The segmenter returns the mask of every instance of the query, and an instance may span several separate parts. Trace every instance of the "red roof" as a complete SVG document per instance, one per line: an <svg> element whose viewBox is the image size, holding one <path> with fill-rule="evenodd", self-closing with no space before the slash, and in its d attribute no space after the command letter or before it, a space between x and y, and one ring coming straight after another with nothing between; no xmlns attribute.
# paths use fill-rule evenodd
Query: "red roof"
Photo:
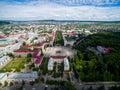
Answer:
<svg viewBox="0 0 120 90"><path fill-rule="evenodd" d="M76 33L72 32L67 33L70 35L74 35Z"/></svg>
<svg viewBox="0 0 120 90"><path fill-rule="evenodd" d="M40 56L36 59L35 64L40 64L43 59L43 56Z"/></svg>
<svg viewBox="0 0 120 90"><path fill-rule="evenodd" d="M103 47L106 54L107 53L111 51L111 48L107 48Z"/></svg>
<svg viewBox="0 0 120 90"><path fill-rule="evenodd" d="M25 53L29 52L27 51L29 50L16 50L13 52Z"/></svg>
<svg viewBox="0 0 120 90"><path fill-rule="evenodd" d="M63 59L67 56L51 56L51 58L58 59Z"/></svg>
<svg viewBox="0 0 120 90"><path fill-rule="evenodd" d="M32 56L32 58L37 58L39 56L37 56L39 52L39 50L34 50L34 52Z"/></svg>
<svg viewBox="0 0 120 90"><path fill-rule="evenodd" d="M106 53L110 52L112 48L108 47L100 46L99 47L104 50L104 53Z"/></svg>
<svg viewBox="0 0 120 90"><path fill-rule="evenodd" d="M23 48L31 48L33 46L20 46Z"/></svg>

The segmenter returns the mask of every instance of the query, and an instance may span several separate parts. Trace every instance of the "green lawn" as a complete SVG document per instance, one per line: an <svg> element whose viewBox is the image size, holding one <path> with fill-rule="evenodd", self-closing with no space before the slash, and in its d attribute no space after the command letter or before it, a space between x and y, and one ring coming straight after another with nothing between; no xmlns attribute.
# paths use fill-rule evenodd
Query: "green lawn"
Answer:
<svg viewBox="0 0 120 90"><path fill-rule="evenodd" d="M13 70L17 72L19 72L23 67L24 69L24 66L27 61L27 59L25 58L15 58L14 60L10 61L7 65L0 69L0 72L8 72Z"/></svg>

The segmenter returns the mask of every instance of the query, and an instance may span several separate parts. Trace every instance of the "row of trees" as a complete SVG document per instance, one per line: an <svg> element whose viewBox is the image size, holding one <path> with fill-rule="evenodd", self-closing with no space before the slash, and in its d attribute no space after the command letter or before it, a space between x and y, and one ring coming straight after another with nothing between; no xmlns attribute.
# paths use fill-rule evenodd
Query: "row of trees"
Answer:
<svg viewBox="0 0 120 90"><path fill-rule="evenodd" d="M106 90L104 86L100 86L96 88L96 89L91 86L87 89L88 90ZM107 89L109 90L120 90L120 86L112 86ZM82 90L86 90L84 87L83 86Z"/></svg>
<svg viewBox="0 0 120 90"><path fill-rule="evenodd" d="M48 71L47 67L48 63L48 58L43 58L43 60L40 66L38 67L42 70L42 74L45 75L46 75Z"/></svg>
<svg viewBox="0 0 120 90"><path fill-rule="evenodd" d="M58 65L55 61L52 73L52 75L54 78L63 77L63 73L64 69L63 67L63 63L60 65ZM57 71L56 72L56 70L57 70Z"/></svg>
<svg viewBox="0 0 120 90"><path fill-rule="evenodd" d="M8 83L7 81L4 81L3 87L5 87L9 84ZM11 82L10 81L9 86L13 86L13 83ZM2 85L2 83L0 83L0 88Z"/></svg>
<svg viewBox="0 0 120 90"><path fill-rule="evenodd" d="M72 83L71 82L63 81L58 81L52 80L48 80L45 82L49 85L55 85L57 86L53 89L51 90L76 90L76 89Z"/></svg>
<svg viewBox="0 0 120 90"><path fill-rule="evenodd" d="M55 40L54 41L54 45L58 44L63 45L64 45L63 36L62 37L62 32L58 31L56 31Z"/></svg>

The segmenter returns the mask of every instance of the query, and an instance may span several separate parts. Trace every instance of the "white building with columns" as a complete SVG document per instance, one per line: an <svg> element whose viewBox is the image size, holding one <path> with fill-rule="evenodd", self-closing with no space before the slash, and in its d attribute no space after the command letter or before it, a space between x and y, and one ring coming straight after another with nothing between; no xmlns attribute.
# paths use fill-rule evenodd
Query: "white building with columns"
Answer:
<svg viewBox="0 0 120 90"><path fill-rule="evenodd" d="M69 63L69 62L66 56L51 56L48 63L48 70L51 71L53 70L54 64L55 62L59 64L64 63L64 71L69 71L70 68Z"/></svg>

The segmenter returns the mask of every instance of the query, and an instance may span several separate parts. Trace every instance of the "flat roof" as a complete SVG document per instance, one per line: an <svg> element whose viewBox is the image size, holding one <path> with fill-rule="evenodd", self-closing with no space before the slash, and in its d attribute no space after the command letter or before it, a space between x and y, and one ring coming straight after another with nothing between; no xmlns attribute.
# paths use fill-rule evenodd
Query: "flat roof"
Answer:
<svg viewBox="0 0 120 90"><path fill-rule="evenodd" d="M13 52L25 53L29 52L27 51L29 50L16 50Z"/></svg>
<svg viewBox="0 0 120 90"><path fill-rule="evenodd" d="M7 73L0 73L0 79L2 79L6 74Z"/></svg>
<svg viewBox="0 0 120 90"><path fill-rule="evenodd" d="M37 78L38 76L37 72L35 71L31 72L20 72L16 73L18 72L10 74L8 77L8 79L26 79Z"/></svg>

